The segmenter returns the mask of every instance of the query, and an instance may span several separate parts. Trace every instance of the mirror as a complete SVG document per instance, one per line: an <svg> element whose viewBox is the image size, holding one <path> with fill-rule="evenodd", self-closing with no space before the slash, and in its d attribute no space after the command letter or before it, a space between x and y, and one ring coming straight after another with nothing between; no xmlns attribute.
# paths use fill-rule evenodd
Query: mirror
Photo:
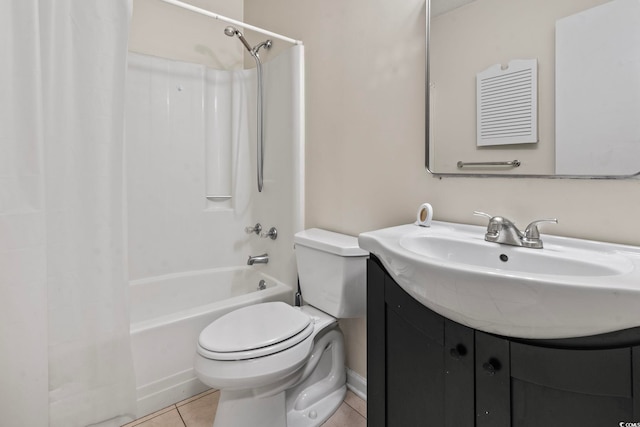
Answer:
<svg viewBox="0 0 640 427"><path fill-rule="evenodd" d="M630 0L429 0L427 10L427 125L426 169L435 175L510 176L588 178L626 178L640 175L640 90L640 1Z"/></svg>

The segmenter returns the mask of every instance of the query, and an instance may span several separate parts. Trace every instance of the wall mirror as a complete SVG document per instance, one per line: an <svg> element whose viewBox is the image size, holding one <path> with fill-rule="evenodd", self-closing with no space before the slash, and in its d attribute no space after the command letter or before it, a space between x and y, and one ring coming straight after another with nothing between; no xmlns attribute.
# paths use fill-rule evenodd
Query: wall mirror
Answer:
<svg viewBox="0 0 640 427"><path fill-rule="evenodd" d="M427 119L426 167L428 171L439 176L453 175L591 178L627 178L640 176L640 0L427 0Z"/></svg>

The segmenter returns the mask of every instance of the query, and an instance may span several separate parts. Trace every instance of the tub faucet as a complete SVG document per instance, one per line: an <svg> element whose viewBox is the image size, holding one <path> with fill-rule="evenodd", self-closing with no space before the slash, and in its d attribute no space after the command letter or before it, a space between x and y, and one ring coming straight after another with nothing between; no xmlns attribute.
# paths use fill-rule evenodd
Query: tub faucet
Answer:
<svg viewBox="0 0 640 427"><path fill-rule="evenodd" d="M486 241L510 245L539 249L543 248L543 243L539 235L538 224L547 222L558 223L557 219L547 219L532 221L522 233L515 225L515 224L506 218L499 216L493 216L482 212L474 211L474 215L488 217L489 221L485 238Z"/></svg>
<svg viewBox="0 0 640 427"><path fill-rule="evenodd" d="M256 256L249 256L247 263L247 265L262 264L267 264L269 260L268 255L269 254L265 253L264 254Z"/></svg>

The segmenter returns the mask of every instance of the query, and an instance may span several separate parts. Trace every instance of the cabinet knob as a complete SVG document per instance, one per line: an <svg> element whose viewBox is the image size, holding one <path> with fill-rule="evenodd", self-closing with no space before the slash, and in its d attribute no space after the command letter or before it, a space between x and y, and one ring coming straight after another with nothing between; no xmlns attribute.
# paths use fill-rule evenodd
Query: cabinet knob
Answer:
<svg viewBox="0 0 640 427"><path fill-rule="evenodd" d="M501 366L500 362L496 359L495 358L491 358L488 362L485 362L482 366L482 367L485 371L487 375L493 376L496 372L500 370Z"/></svg>
<svg viewBox="0 0 640 427"><path fill-rule="evenodd" d="M467 354L467 350L465 346L463 344L459 344L455 347L450 349L450 356L455 359L459 359Z"/></svg>

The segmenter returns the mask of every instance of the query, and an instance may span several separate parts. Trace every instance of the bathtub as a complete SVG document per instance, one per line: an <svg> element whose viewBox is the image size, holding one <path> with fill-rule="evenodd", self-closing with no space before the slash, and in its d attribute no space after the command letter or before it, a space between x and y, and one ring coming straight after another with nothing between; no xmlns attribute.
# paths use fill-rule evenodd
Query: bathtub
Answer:
<svg viewBox="0 0 640 427"><path fill-rule="evenodd" d="M205 386L196 378L193 368L196 345L200 331L217 318L240 307L267 301L277 301L292 302L292 288L260 272L254 267L236 267L175 274L139 280L130 281L131 321L130 327L132 350L136 381L138 407L136 416L140 417L206 390ZM257 290L260 280L266 280L266 290Z"/></svg>

